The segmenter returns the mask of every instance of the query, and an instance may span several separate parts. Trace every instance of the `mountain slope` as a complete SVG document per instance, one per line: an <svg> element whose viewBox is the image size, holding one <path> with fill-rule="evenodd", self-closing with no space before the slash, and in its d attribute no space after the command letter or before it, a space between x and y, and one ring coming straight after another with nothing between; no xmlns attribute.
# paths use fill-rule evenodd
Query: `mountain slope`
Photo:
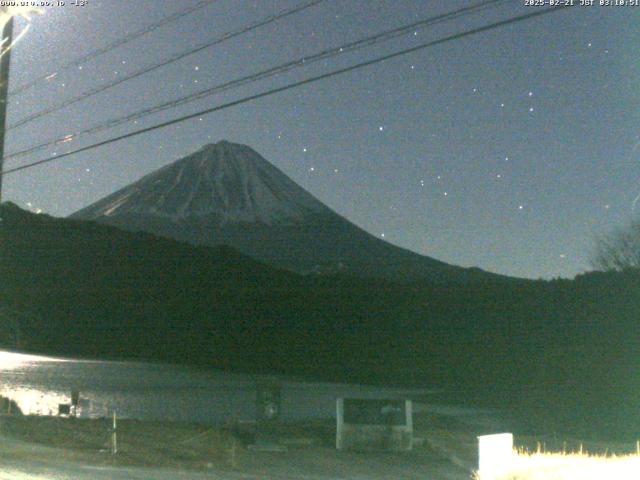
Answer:
<svg viewBox="0 0 640 480"><path fill-rule="evenodd" d="M296 223L308 215L331 213L326 207L250 148L223 141L213 145L207 145L197 152L158 170L73 215L78 218L120 217L126 215L152 216L173 221L181 221L192 218L209 217L214 224L221 225L236 223L257 223L267 225Z"/></svg>
<svg viewBox="0 0 640 480"><path fill-rule="evenodd" d="M464 269L394 246L371 235L328 208L249 147L223 141L200 150L146 176L134 183L73 214L70 218L97 221L133 231L144 231L197 245L228 245L253 258L299 273L328 273L340 271L355 275L403 280L460 281L500 277L475 269Z"/></svg>

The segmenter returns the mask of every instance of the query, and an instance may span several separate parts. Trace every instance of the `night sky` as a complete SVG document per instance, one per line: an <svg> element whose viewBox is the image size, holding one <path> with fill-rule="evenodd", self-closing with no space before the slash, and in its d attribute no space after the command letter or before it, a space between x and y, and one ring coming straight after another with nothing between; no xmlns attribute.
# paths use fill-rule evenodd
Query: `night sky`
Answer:
<svg viewBox="0 0 640 480"><path fill-rule="evenodd" d="M639 215L632 206L640 190L640 7L576 7L447 43L48 164L5 176L3 198L28 208L63 217L202 146L223 139L249 145L334 210L370 232L394 244L455 264L529 278L571 277L588 269L595 238ZM327 0L321 4L221 44L8 132L7 154L172 99L315 52L477 2L406 0ZM179 20L10 98L9 123L272 14L307 0L220 0ZM47 8L13 50L10 85L13 89L64 64L198 2L165 0L89 0L87 7L73 6ZM468 29L539 9L517 0L478 14L416 31L412 34L217 95L22 158L6 160L7 169L158 122ZM27 25L20 19L17 30Z"/></svg>

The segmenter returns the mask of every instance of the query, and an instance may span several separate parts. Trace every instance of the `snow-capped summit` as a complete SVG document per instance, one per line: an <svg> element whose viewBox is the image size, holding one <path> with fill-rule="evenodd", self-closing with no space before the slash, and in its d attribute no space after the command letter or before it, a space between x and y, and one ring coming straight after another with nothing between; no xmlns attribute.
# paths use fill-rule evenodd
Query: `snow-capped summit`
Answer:
<svg viewBox="0 0 640 480"><path fill-rule="evenodd" d="M260 223L268 225L297 222L312 213L327 213L327 208L278 169L249 147L224 141L213 144L209 144L192 154L152 173L83 210L76 213L73 217L93 219L127 215L149 215L176 221L192 217L214 216L220 224L239 222L250 223Z"/></svg>
<svg viewBox="0 0 640 480"><path fill-rule="evenodd" d="M255 259L300 273L336 273L407 280L467 281L475 278L483 279L494 276L476 269L463 269L392 245L366 232L327 207L249 147L224 141L220 141L147 175L134 183L73 214L72 218L97 221L132 231L143 231L197 245L228 245Z"/></svg>

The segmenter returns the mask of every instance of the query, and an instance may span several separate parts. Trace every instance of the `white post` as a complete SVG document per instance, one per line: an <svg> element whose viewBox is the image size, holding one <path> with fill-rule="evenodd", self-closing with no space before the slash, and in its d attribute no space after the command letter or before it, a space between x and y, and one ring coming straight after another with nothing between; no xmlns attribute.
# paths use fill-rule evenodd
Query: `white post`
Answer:
<svg viewBox="0 0 640 480"><path fill-rule="evenodd" d="M405 419L406 427L406 431L409 436L410 440L408 447L412 451L414 442L413 419L413 406L411 400L405 400L405 412L406 416Z"/></svg>
<svg viewBox="0 0 640 480"><path fill-rule="evenodd" d="M478 470L480 480L495 480L506 475L511 468L513 459L513 435L509 433L480 436L478 437L479 445L479 453Z"/></svg>
<svg viewBox="0 0 640 480"><path fill-rule="evenodd" d="M413 434L413 420L412 401L410 400L405 400L405 410L406 417L405 419L407 430Z"/></svg>
<svg viewBox="0 0 640 480"><path fill-rule="evenodd" d="M344 416L344 400L341 398L336 400L336 449L340 450L343 446L343 438Z"/></svg>
<svg viewBox="0 0 640 480"><path fill-rule="evenodd" d="M116 411L114 410L113 414L112 435L112 454L116 455L118 450L117 447L117 420Z"/></svg>

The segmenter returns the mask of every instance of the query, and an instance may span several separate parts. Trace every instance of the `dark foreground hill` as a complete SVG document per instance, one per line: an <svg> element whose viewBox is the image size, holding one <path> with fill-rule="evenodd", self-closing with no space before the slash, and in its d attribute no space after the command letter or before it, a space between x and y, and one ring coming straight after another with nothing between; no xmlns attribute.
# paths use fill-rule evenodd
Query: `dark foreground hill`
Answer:
<svg viewBox="0 0 640 480"><path fill-rule="evenodd" d="M546 431L567 427L606 434L635 435L640 428L637 406L640 399L639 366L640 275L632 274L589 274L572 281L477 283L451 286L425 283L402 284L337 276L302 276L262 265L228 248L195 247L145 234L133 234L107 226L30 214L8 204L0 208L0 338L3 345L44 353L105 358L161 360L233 370L304 375L320 379L358 382L408 384L444 387L452 400L507 407Z"/></svg>

